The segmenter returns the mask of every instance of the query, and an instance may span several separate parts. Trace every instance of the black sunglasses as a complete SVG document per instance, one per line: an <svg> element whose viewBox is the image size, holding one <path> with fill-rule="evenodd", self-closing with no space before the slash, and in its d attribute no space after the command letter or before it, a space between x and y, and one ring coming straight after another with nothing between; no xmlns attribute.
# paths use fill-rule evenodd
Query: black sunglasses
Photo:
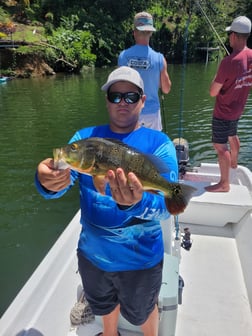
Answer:
<svg viewBox="0 0 252 336"><path fill-rule="evenodd" d="M123 98L127 104L134 104L138 102L142 96L143 95L138 92L128 92L124 93L116 92L108 92L107 95L108 101L114 104L119 104Z"/></svg>

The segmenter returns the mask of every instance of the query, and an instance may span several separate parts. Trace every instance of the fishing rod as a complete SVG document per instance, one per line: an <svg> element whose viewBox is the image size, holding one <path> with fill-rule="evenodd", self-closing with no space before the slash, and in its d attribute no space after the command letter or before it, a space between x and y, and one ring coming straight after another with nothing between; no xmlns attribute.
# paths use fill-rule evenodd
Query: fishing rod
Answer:
<svg viewBox="0 0 252 336"><path fill-rule="evenodd" d="M211 28L216 35L219 41L227 54L228 55L230 54L228 50L220 37L218 33L211 22L207 15L203 9L199 1L195 1L196 5L197 5L201 12L204 16Z"/></svg>
<svg viewBox="0 0 252 336"><path fill-rule="evenodd" d="M165 113L164 100L165 99L164 94L162 94L160 95L161 109L161 116L163 127L165 133L167 132L166 121Z"/></svg>

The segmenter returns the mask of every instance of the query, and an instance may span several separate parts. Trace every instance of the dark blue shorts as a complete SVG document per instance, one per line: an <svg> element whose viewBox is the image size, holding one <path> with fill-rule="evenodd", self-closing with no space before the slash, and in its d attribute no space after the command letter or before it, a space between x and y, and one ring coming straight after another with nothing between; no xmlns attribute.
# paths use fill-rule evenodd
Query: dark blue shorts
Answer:
<svg viewBox="0 0 252 336"><path fill-rule="evenodd" d="M225 120L219 119L214 117L212 120L212 141L213 143L222 144L226 144L228 141L228 137L231 136L235 136L237 133L238 123L239 119L237 120Z"/></svg>
<svg viewBox="0 0 252 336"><path fill-rule="evenodd" d="M142 325L147 319L157 303L158 303L158 297L162 281L162 275L163 261L150 269L133 271L107 272L101 270L96 267L82 255L78 252L78 262L79 270L82 280L85 295L90 305L92 310L95 315L106 315L112 312L119 303L120 305L121 313L124 318L134 325Z"/></svg>

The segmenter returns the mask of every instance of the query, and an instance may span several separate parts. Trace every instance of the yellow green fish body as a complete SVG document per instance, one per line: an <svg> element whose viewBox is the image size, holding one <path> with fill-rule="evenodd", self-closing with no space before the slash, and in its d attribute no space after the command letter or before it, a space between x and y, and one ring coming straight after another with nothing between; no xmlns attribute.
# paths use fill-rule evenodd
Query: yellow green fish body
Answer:
<svg viewBox="0 0 252 336"><path fill-rule="evenodd" d="M153 155L146 155L116 139L98 138L92 137L74 142L64 147L55 149L53 151L55 164L63 162L78 172L88 174L93 176L95 186L101 185L99 181L104 180L108 170L115 170L120 167L124 170L125 174L132 172L138 177L146 191L155 192L160 191L164 193L165 200L168 211L174 215L183 212L196 188L190 186L178 183L171 183L161 176L160 172L170 171L159 158Z"/></svg>

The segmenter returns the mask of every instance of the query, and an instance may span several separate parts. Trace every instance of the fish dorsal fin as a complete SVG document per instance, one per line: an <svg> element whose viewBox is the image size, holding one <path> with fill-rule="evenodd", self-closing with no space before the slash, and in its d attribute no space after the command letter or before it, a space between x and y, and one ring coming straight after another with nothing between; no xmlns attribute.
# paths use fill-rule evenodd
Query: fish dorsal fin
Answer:
<svg viewBox="0 0 252 336"><path fill-rule="evenodd" d="M143 155L144 155L143 153L134 147L125 143L118 139L112 138L96 138L98 139L106 144L108 141L111 145L111 143L122 147L129 150L134 151L137 153L139 153ZM93 139L95 139L94 137Z"/></svg>
<svg viewBox="0 0 252 336"><path fill-rule="evenodd" d="M169 173L170 171L170 169L166 163L160 158L153 154L141 154L143 155L155 166L159 174Z"/></svg>
<svg viewBox="0 0 252 336"><path fill-rule="evenodd" d="M126 144L124 142L120 140L115 138L111 138L105 137L106 138L102 138L105 140L120 144L123 144L121 145Z"/></svg>
<svg viewBox="0 0 252 336"><path fill-rule="evenodd" d="M160 174L167 173L171 172L167 164L161 159L155 155L153 154L147 154L142 152L136 148L125 143L118 139L110 138L104 138L104 140L117 144L127 149L135 151L137 153L139 153L147 158L155 167Z"/></svg>

